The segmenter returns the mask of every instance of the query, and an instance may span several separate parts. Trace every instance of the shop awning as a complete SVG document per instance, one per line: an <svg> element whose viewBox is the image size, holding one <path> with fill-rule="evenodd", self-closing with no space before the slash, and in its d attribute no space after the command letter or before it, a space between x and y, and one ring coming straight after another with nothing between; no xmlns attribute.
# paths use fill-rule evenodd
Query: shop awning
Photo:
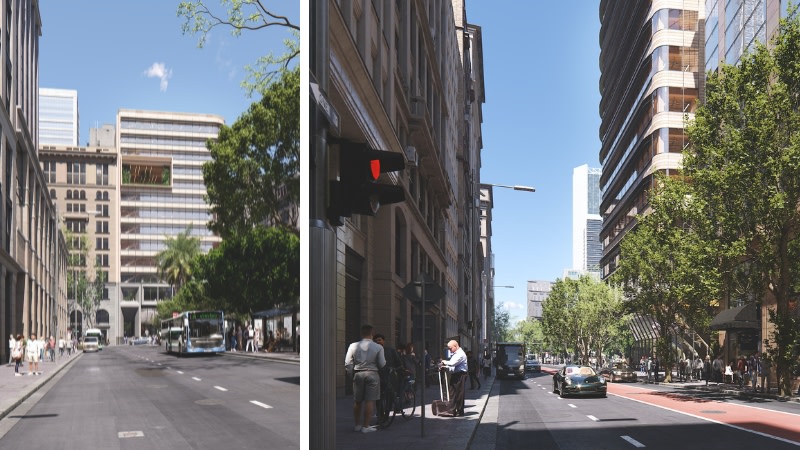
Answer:
<svg viewBox="0 0 800 450"><path fill-rule="evenodd" d="M728 309L716 315L709 326L713 330L726 330L749 329L760 329L760 323L757 316L757 310L758 306L754 303L751 303L737 307Z"/></svg>
<svg viewBox="0 0 800 450"><path fill-rule="evenodd" d="M299 307L292 307L290 308L275 308L267 310L257 312L252 314L252 319L258 319L263 318L268 319L281 316L290 315L299 311Z"/></svg>

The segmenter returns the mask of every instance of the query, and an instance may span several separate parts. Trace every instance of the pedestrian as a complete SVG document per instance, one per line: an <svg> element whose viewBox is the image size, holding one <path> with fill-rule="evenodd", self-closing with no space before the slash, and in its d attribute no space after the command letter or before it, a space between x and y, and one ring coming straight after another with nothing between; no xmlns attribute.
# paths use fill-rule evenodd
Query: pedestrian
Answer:
<svg viewBox="0 0 800 450"><path fill-rule="evenodd" d="M652 381L652 373L654 365L651 357L648 357L646 364L647 383Z"/></svg>
<svg viewBox="0 0 800 450"><path fill-rule="evenodd" d="M492 363L491 356L488 352L486 352L483 359L482 364L483 370L484 380L488 379L491 375L491 361Z"/></svg>
<svg viewBox="0 0 800 450"><path fill-rule="evenodd" d="M9 337L9 342L8 346L9 350L9 358L8 365L11 365L13 361L13 357L12 354L14 349L16 345L16 340L12 332Z"/></svg>
<svg viewBox="0 0 800 450"><path fill-rule="evenodd" d="M65 341L62 335L58 340L59 358L62 358L64 354L65 348Z"/></svg>
<svg viewBox="0 0 800 450"><path fill-rule="evenodd" d="M721 383L723 379L724 367L724 363L720 354L713 360L712 366L714 381L718 383Z"/></svg>
<svg viewBox="0 0 800 450"><path fill-rule="evenodd" d="M261 334L261 328L255 328L254 331L254 350L257 354L259 351L259 341L260 343L262 337Z"/></svg>
<svg viewBox="0 0 800 450"><path fill-rule="evenodd" d="M386 365L384 347L373 341L373 326L364 323L361 328L361 340L350 345L345 356L345 368L352 377L353 381L354 403L353 407L354 431L364 433L375 432L376 428L369 425L373 414L374 402L380 399L380 377L378 370Z"/></svg>
<svg viewBox="0 0 800 450"><path fill-rule="evenodd" d="M275 346L276 344L274 334L272 330L268 330L268 337L265 345L267 353L268 352L274 352L275 350Z"/></svg>
<svg viewBox="0 0 800 450"><path fill-rule="evenodd" d="M232 328L230 332L231 352L236 352L237 343L236 334L235 328Z"/></svg>
<svg viewBox="0 0 800 450"><path fill-rule="evenodd" d="M246 330L247 336L245 351L246 352L252 352L254 349L253 345L254 335L254 331L252 325L248 325Z"/></svg>
<svg viewBox="0 0 800 450"><path fill-rule="evenodd" d="M740 389L744 389L744 381L745 373L747 373L747 364L744 355L740 355L737 361L736 369L735 373L737 377L737 381Z"/></svg>
<svg viewBox="0 0 800 450"><path fill-rule="evenodd" d="M419 365L419 362L414 349L414 344L409 342L406 346L402 357L403 367L405 371L406 376L412 379L416 379L417 375L417 369Z"/></svg>
<svg viewBox="0 0 800 450"><path fill-rule="evenodd" d="M693 369L694 374L693 378L697 381L699 381L703 379L703 370L704 364L702 359L698 354L694 363L694 371Z"/></svg>
<svg viewBox="0 0 800 450"><path fill-rule="evenodd" d="M241 351L243 347L241 347L243 335L241 326L237 325L236 330L236 351Z"/></svg>
<svg viewBox="0 0 800 450"><path fill-rule="evenodd" d="M55 349L56 343L55 339L52 335L49 337L48 344L48 349L49 359L51 362L55 362Z"/></svg>
<svg viewBox="0 0 800 450"><path fill-rule="evenodd" d="M467 360L468 370L470 382L470 390L475 390L475 383L477 383L478 389L481 389L481 385L480 381L478 377L478 373L479 369L477 360L473 355L472 351L467 351Z"/></svg>
<svg viewBox="0 0 800 450"><path fill-rule="evenodd" d="M39 363L41 355L40 341L37 338L35 334L31 334L30 338L26 341L25 348L26 359L28 363L29 370L28 371L28 375L36 375L40 374L39 369Z"/></svg>
<svg viewBox="0 0 800 450"><path fill-rule="evenodd" d="M451 340L446 344L451 356L448 360L442 362L442 367L451 372L451 383L450 387L451 393L450 397L453 407L453 416L464 416L465 377L467 376L467 356L456 340Z"/></svg>
<svg viewBox="0 0 800 450"><path fill-rule="evenodd" d="M22 334L18 334L16 338L14 347L11 352L12 359L15 363L15 376L23 376L19 371L19 367L21 366L24 352L24 338Z"/></svg>
<svg viewBox="0 0 800 450"><path fill-rule="evenodd" d="M705 362L704 360L703 370L705 381L706 386L707 386L710 380L712 372L712 364L710 359L710 355L706 355Z"/></svg>
<svg viewBox="0 0 800 450"><path fill-rule="evenodd" d="M400 374L404 372L403 364L398 351L392 347L387 345L384 334L374 334L373 341L384 348L384 356L386 363L379 371L380 382L381 386L381 393L385 392L390 385L395 392L399 392L400 388ZM379 404L378 416L384 419L389 412L380 410L380 404Z"/></svg>

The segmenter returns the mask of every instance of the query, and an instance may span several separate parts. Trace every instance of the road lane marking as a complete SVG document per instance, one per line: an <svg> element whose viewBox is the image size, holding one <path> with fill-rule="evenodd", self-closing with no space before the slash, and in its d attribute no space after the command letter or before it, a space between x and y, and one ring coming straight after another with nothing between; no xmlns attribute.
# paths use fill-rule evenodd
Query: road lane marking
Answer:
<svg viewBox="0 0 800 450"><path fill-rule="evenodd" d="M226 388L218 386L214 386L214 388L224 392L228 391L227 390Z"/></svg>
<svg viewBox="0 0 800 450"><path fill-rule="evenodd" d="M577 408L577 406L573 404L569 404L567 405L573 408Z"/></svg>
<svg viewBox="0 0 800 450"><path fill-rule="evenodd" d="M196 377L192 377L193 380L198 381L202 381L200 378Z"/></svg>
<svg viewBox="0 0 800 450"><path fill-rule="evenodd" d="M596 422L600 420L599 419L592 415L587 415L587 417L591 420Z"/></svg>
<svg viewBox="0 0 800 450"><path fill-rule="evenodd" d="M639 448L643 448L646 446L645 445L628 436L623 435L621 438L626 441L633 445L635 447Z"/></svg>
<svg viewBox="0 0 800 450"><path fill-rule="evenodd" d="M142 431L124 431L118 433L118 438L122 439L122 438L143 437L144 437L144 435Z"/></svg>
<svg viewBox="0 0 800 450"><path fill-rule="evenodd" d="M176 372L179 374L183 374L185 373L179 370Z"/></svg>
<svg viewBox="0 0 800 450"><path fill-rule="evenodd" d="M260 401L251 400L250 403L261 407L267 409L271 409L272 407L272 406L259 402Z"/></svg>

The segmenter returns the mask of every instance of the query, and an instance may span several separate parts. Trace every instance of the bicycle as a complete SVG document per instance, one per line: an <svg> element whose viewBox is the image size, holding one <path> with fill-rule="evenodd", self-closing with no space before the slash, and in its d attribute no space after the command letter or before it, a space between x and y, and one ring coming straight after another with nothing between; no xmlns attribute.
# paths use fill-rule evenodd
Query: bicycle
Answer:
<svg viewBox="0 0 800 450"><path fill-rule="evenodd" d="M413 417L416 409L416 383L413 377L407 376L402 388L399 393L395 387L396 383L388 383L384 390L382 391L380 400L377 402L378 416L378 425L383 428L389 427L393 421L394 417L399 413L404 419L408 420Z"/></svg>

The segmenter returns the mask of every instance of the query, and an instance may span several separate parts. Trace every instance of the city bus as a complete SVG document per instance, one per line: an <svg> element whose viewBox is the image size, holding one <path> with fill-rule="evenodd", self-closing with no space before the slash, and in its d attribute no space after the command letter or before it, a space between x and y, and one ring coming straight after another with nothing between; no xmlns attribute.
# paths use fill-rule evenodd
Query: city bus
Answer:
<svg viewBox="0 0 800 450"><path fill-rule="evenodd" d="M96 328L88 328L82 337L96 337L98 342L98 350L103 350L105 342L105 338L101 330Z"/></svg>
<svg viewBox="0 0 800 450"><path fill-rule="evenodd" d="M222 311L188 311L175 314L171 319L161 321L161 337L165 344L166 353L176 352L178 355L192 353L219 353L225 351L224 325L224 315Z"/></svg>

